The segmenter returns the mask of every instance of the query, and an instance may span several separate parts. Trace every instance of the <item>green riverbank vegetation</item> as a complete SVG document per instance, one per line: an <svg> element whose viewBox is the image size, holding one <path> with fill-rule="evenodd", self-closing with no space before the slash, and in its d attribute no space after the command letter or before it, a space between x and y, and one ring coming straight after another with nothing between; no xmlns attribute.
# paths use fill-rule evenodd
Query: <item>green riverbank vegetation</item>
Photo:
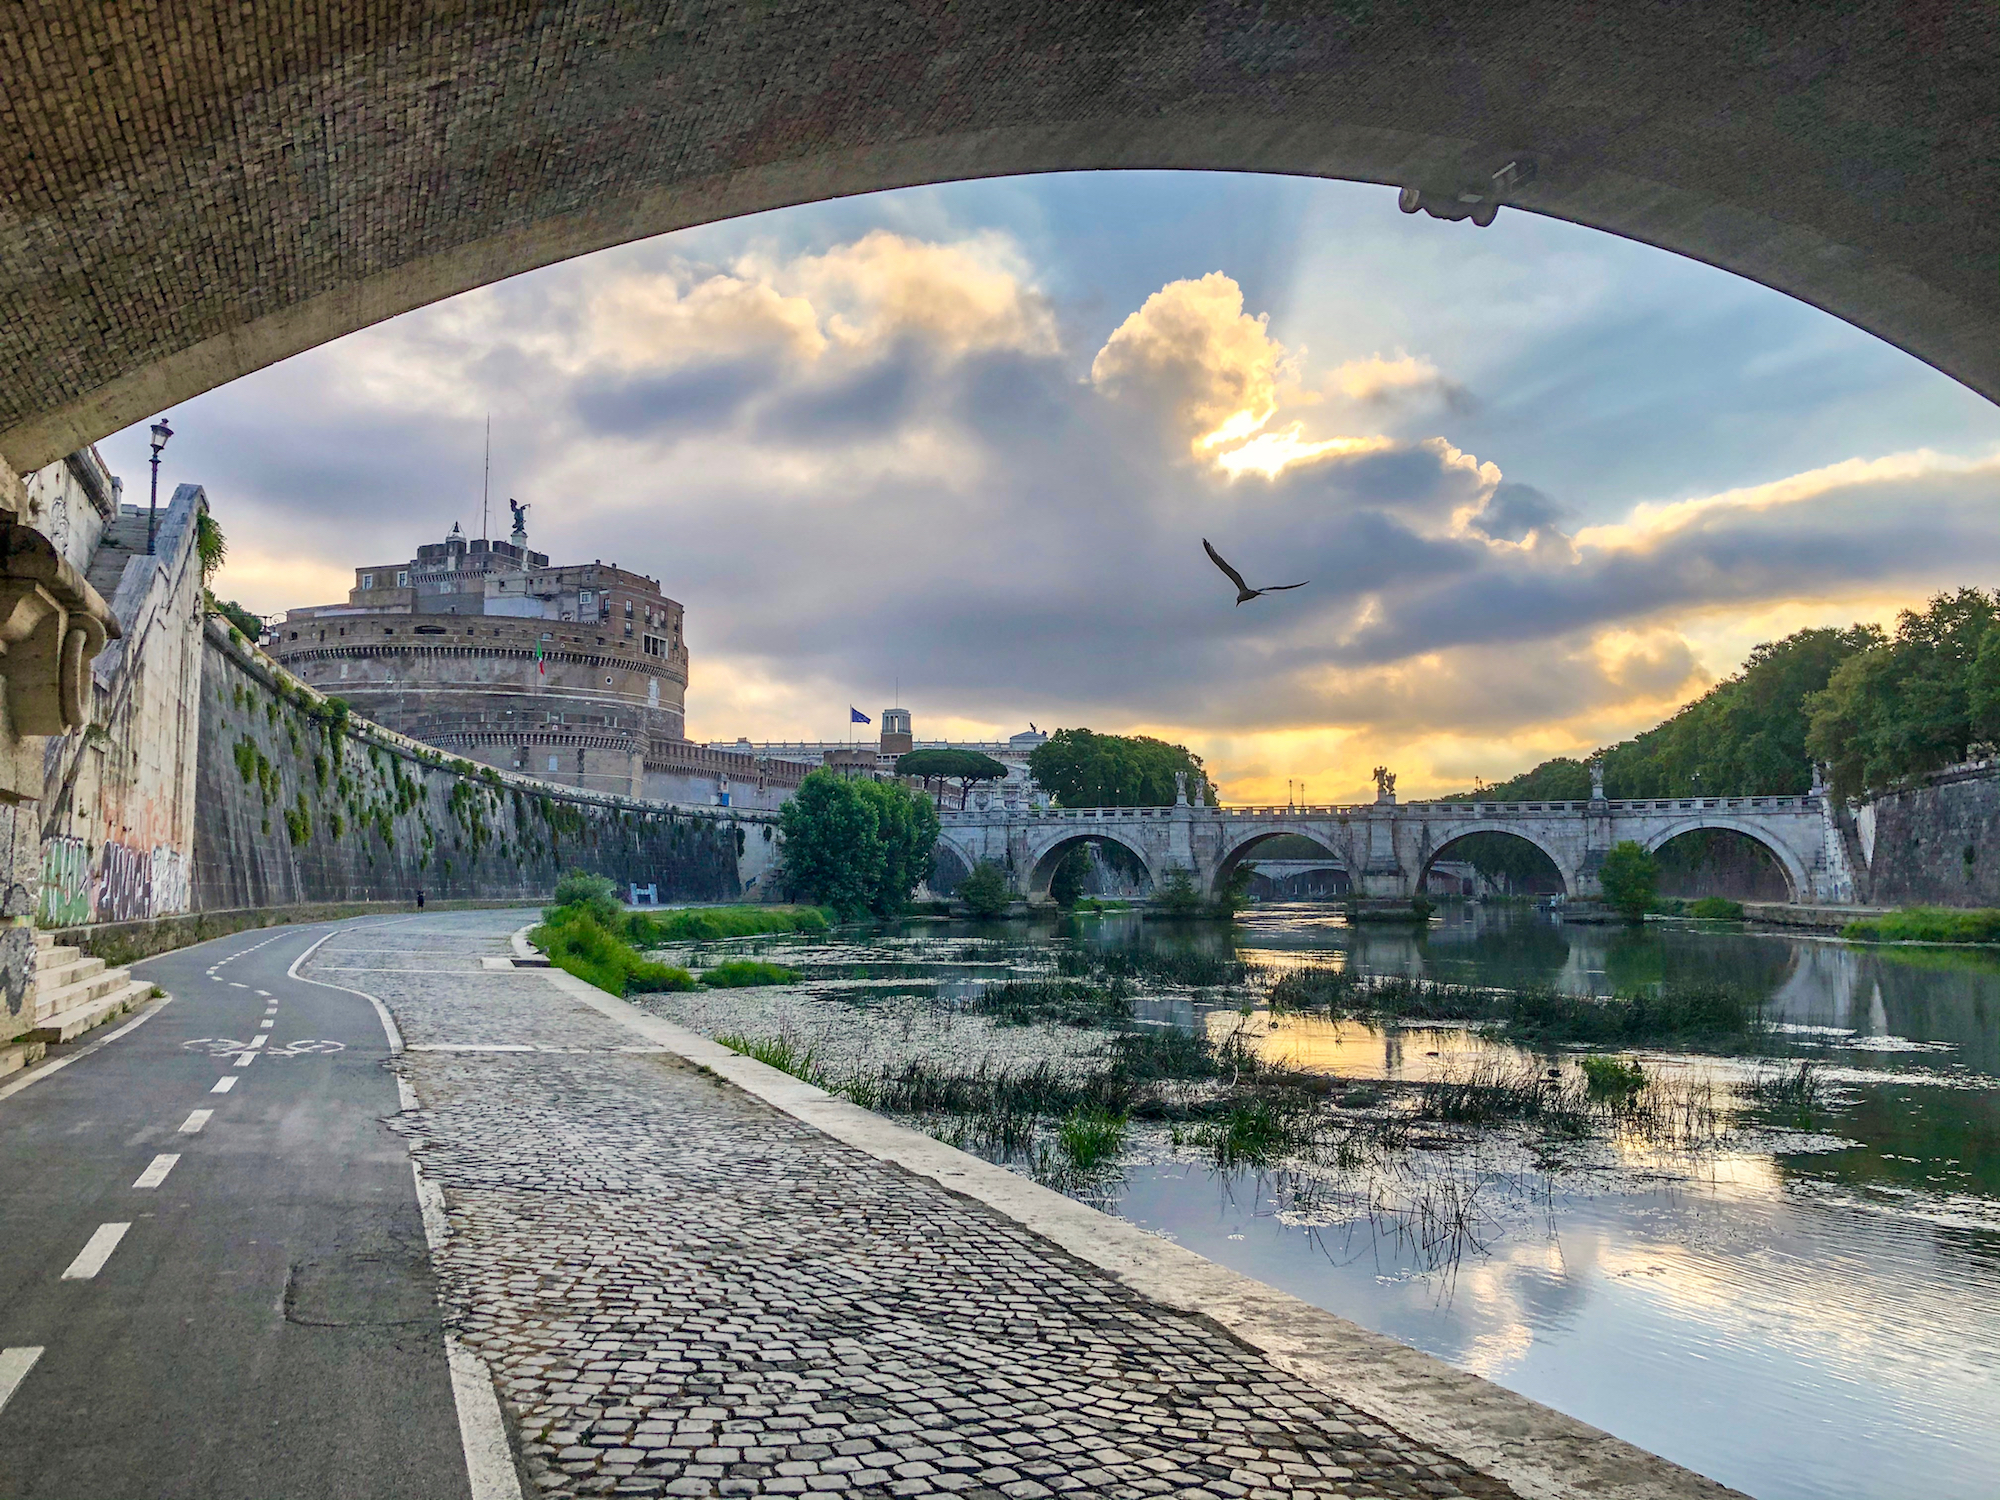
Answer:
<svg viewBox="0 0 2000 1500"><path fill-rule="evenodd" d="M1844 937L1860 941L1977 944L2000 944L2000 909L1981 908L1965 909L1917 906L1852 921L1841 930Z"/></svg>
<svg viewBox="0 0 2000 1500"><path fill-rule="evenodd" d="M528 937L558 967L616 996L695 989L698 979L686 969L652 960L639 950L669 943L783 933L825 933L829 926L825 913L811 907L735 906L628 912L616 899L616 886L610 879L578 870L564 875L557 884L554 903ZM797 974L774 964L739 960L705 971L698 982L722 987L796 982Z"/></svg>

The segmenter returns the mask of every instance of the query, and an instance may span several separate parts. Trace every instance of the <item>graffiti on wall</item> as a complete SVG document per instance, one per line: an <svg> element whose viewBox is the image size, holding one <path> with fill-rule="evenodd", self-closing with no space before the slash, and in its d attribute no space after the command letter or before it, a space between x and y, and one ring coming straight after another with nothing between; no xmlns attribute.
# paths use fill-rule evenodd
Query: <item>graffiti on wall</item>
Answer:
<svg viewBox="0 0 2000 1500"><path fill-rule="evenodd" d="M189 911L191 898L191 861L188 854L164 844L145 850L110 841L102 845L93 861L89 844L79 838L64 837L44 841L41 885L36 921L47 928L91 923L142 920Z"/></svg>
<svg viewBox="0 0 2000 1500"><path fill-rule="evenodd" d="M151 883L149 915L155 917L183 913L191 908L191 861L188 854L165 845L157 845L151 852Z"/></svg>
<svg viewBox="0 0 2000 1500"><path fill-rule="evenodd" d="M47 840L43 842L41 882L37 913L37 923L45 927L83 924L91 920L91 864L89 846L81 839L65 837Z"/></svg>

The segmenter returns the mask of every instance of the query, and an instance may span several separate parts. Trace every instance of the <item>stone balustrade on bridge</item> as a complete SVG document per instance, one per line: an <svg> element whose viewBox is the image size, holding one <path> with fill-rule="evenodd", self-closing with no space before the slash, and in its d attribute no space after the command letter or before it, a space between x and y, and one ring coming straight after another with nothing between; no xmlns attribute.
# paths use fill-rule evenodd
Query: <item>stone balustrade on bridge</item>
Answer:
<svg viewBox="0 0 2000 1500"><path fill-rule="evenodd" d="M1782 871L1794 903L1819 904L1851 900L1852 880L1824 795L1797 795L1526 802L1378 802L1345 806L1201 806L1047 809L982 806L941 812L940 849L968 869L984 859L1003 867L1017 893L1033 903L1045 902L1056 867L1071 847L1093 841L1114 842L1138 858L1155 890L1183 870L1203 894L1216 895L1258 847L1280 836L1297 836L1318 845L1361 897L1408 900L1421 891L1427 871L1458 841L1474 833L1495 833L1522 839L1549 857L1570 897L1598 896L1598 871L1613 845L1630 840L1651 852L1688 833L1707 830L1741 834L1768 850Z"/></svg>

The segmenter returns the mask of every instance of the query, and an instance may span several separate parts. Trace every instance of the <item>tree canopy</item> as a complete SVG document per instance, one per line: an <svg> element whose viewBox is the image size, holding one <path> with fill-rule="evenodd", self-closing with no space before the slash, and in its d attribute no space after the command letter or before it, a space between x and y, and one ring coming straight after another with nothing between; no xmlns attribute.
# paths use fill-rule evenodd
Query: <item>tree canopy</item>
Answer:
<svg viewBox="0 0 2000 1500"><path fill-rule="evenodd" d="M1029 755L1029 769L1036 783L1066 808L1168 806L1176 802L1176 773L1184 774L1190 801L1200 794L1213 806L1218 798L1203 768L1201 759L1183 747L1149 737L1100 734L1086 729L1060 729Z"/></svg>
<svg viewBox="0 0 2000 1500"><path fill-rule="evenodd" d="M1606 796L1615 799L1677 796L1796 794L1810 789L1812 752L1807 748L1809 700L1826 688L1841 665L1876 649L1884 639L1876 626L1857 624L1846 629L1815 628L1754 648L1740 673L1720 683L1652 730L1602 750ZM1496 786L1449 799L1493 801L1586 800L1590 794L1590 776L1584 761L1559 756Z"/></svg>
<svg viewBox="0 0 2000 1500"><path fill-rule="evenodd" d="M1845 796L1890 785L1906 777L1963 760L1974 742L2000 741L2000 597L1972 587L1934 596L1923 612L1902 611L1894 637L1881 638L1841 662L1823 689L1809 700L1808 751L1831 766L1833 790Z"/></svg>
<svg viewBox="0 0 2000 1500"><path fill-rule="evenodd" d="M842 776L820 769L809 774L779 812L783 837L782 882L794 896L833 908L848 921L865 915L890 916L901 910L931 865L940 827L937 812L929 798L898 784Z"/></svg>
<svg viewBox="0 0 2000 1500"><path fill-rule="evenodd" d="M961 808L972 783L1002 780L1008 775L1007 766L981 752L948 748L931 748L911 751L899 756L895 774L924 782L954 780L959 783Z"/></svg>

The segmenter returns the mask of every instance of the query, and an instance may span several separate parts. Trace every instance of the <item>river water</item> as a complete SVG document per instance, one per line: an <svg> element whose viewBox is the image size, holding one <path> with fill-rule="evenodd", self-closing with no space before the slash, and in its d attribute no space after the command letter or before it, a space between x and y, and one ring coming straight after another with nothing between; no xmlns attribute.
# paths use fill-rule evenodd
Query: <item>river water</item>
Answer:
<svg viewBox="0 0 2000 1500"><path fill-rule="evenodd" d="M1577 925L1525 909L1451 907L1426 930L1346 923L1334 907L1258 906L1231 926L1145 923L1130 914L979 929L932 923L838 943L765 939L755 945L800 968L809 982L781 989L657 997L658 1008L710 1034L789 1036L866 1066L916 1055L1001 1065L1084 1055L1103 1035L1063 1026L992 1027L952 1003L1060 947L1204 949L1276 971L1298 963L1482 984L1624 994L1650 984L1723 979L1763 998L1785 1052L1816 1058L1831 1092L1808 1122L1749 1124L1688 1151L1620 1139L1552 1156L1507 1140L1407 1156L1389 1179L1315 1184L1288 1170L1223 1170L1157 1131L1134 1131L1115 1170L1092 1181L1083 1197L1211 1258L1589 1422L1764 1500L2000 1496L2000 960L1968 949L1862 947L1718 924L1652 923L1641 929ZM1380 1027L1268 1012L1256 993L1143 987L1137 1023L1238 1034L1270 1060L1345 1080L1420 1079L1508 1049L1458 1028ZM1730 1086L1769 1066L1759 1060L1638 1052L1648 1074Z"/></svg>

